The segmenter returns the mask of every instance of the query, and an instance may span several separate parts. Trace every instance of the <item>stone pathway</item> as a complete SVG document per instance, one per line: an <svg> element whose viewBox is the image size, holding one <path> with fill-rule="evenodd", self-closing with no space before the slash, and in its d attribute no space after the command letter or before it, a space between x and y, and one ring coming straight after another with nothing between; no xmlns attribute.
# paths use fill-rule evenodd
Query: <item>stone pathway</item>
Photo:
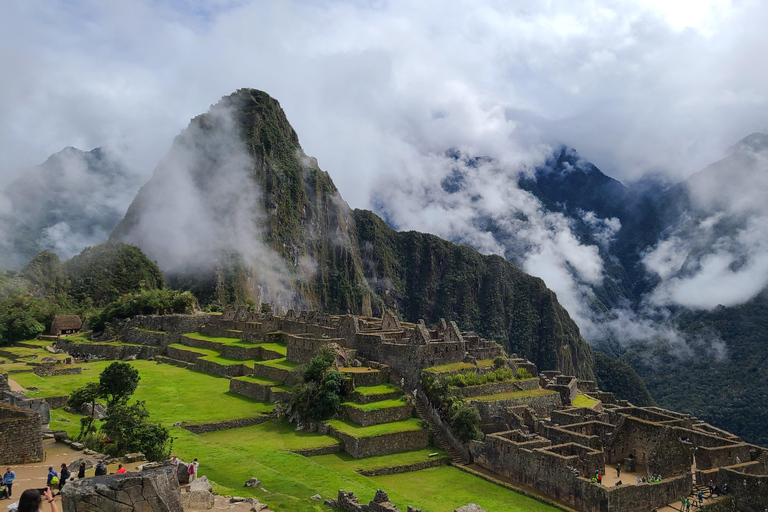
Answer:
<svg viewBox="0 0 768 512"><path fill-rule="evenodd" d="M15 381L9 378L8 381L11 391L16 392L24 392L26 389Z"/></svg>

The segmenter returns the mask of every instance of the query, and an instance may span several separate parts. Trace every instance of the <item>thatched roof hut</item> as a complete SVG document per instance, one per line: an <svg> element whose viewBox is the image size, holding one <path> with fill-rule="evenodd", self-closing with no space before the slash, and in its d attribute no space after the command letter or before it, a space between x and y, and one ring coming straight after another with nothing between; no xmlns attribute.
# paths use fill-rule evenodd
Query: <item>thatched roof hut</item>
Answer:
<svg viewBox="0 0 768 512"><path fill-rule="evenodd" d="M79 332L82 327L82 322L79 316L75 315L68 315L64 316L56 316L53 321L50 328L50 335L65 335Z"/></svg>

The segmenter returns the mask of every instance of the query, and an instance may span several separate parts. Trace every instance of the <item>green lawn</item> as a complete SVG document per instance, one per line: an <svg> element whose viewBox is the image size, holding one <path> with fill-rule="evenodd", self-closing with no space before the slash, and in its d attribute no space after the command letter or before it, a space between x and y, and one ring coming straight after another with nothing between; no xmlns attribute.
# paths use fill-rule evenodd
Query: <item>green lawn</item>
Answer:
<svg viewBox="0 0 768 512"><path fill-rule="evenodd" d="M217 337L209 336L205 334L201 333L189 333L183 335L183 337L205 341L209 341L226 344L230 344L238 342L242 342L243 340L237 338L221 337Z"/></svg>
<svg viewBox="0 0 768 512"><path fill-rule="evenodd" d="M33 345L40 347L44 347L53 345L55 343L51 341L36 339L37 338L33 339L32 339L19 342L19 343L23 343Z"/></svg>
<svg viewBox="0 0 768 512"><path fill-rule="evenodd" d="M415 418L365 427L356 424L350 421L344 420L331 420L326 423L336 430L356 438L371 437L394 433L421 430L420 420Z"/></svg>
<svg viewBox="0 0 768 512"><path fill-rule="evenodd" d="M407 402L399 399L390 399L364 404L359 404L352 402L346 402L342 405L347 405L353 407L362 411L370 411L383 409L395 407L401 407L407 405Z"/></svg>
<svg viewBox="0 0 768 512"><path fill-rule="evenodd" d="M0 364L0 373L8 373L12 371L18 371L18 370L31 372L33 368L32 366L28 365L24 362L20 362L16 363L10 363ZM4 360L1 356L0 360ZM10 377L13 378L15 381L15 377Z"/></svg>
<svg viewBox="0 0 768 512"><path fill-rule="evenodd" d="M488 512L556 512L555 508L523 495L519 494L470 474L461 471L451 466L441 466L414 472L380 476L371 478L380 487L386 489L397 489L398 493L406 497L404 504L411 504L422 509L426 512L440 512L449 511L469 503L475 503ZM359 496L361 502L367 502L374 496ZM400 509L406 508L397 503Z"/></svg>
<svg viewBox="0 0 768 512"><path fill-rule="evenodd" d="M278 359L263 361L256 362L256 364L272 367L285 369L290 371L301 364L282 358Z"/></svg>
<svg viewBox="0 0 768 512"><path fill-rule="evenodd" d="M600 403L600 401L586 395L579 393L573 401L572 405L575 407L584 407L591 408Z"/></svg>
<svg viewBox="0 0 768 512"><path fill-rule="evenodd" d="M281 386L283 383L280 381L249 375L250 376L246 376L236 377L233 379L237 380L256 383L264 386L268 386L272 387Z"/></svg>
<svg viewBox="0 0 768 512"><path fill-rule="evenodd" d="M177 349L184 351L191 352L205 356L218 356L219 352L214 350L202 348L192 347L178 343L174 343L169 345L169 347Z"/></svg>
<svg viewBox="0 0 768 512"><path fill-rule="evenodd" d="M538 388L540 389L517 391L474 397L467 399L469 401L496 401L545 395L558 393L555 391Z"/></svg>
<svg viewBox="0 0 768 512"><path fill-rule="evenodd" d="M371 470L405 465L418 463L433 459L440 459L448 456L448 454L439 448L432 447L428 447L420 450L380 456L376 456L356 459L344 452L327 455L317 456L312 457L312 461L327 467L341 472L348 471L351 466L355 470ZM433 453L438 453L433 457L428 456Z"/></svg>
<svg viewBox="0 0 768 512"><path fill-rule="evenodd" d="M13 355L15 358L29 360L34 356L38 359L45 357L53 356L60 359L64 359L71 356L64 354L54 354L47 351L43 348L36 348L16 346L8 346L6 347L0 347L0 351Z"/></svg>
<svg viewBox="0 0 768 512"><path fill-rule="evenodd" d="M222 365L227 366L240 364L244 365L249 368L253 367L254 363L259 362L254 359L247 360L243 360L223 357L218 355L210 355L200 358L203 360L210 361Z"/></svg>
<svg viewBox="0 0 768 512"><path fill-rule="evenodd" d="M425 372L435 374L448 373L458 371L468 370L476 368L475 366L469 363L461 362L452 363L430 367L423 370Z"/></svg>
<svg viewBox="0 0 768 512"><path fill-rule="evenodd" d="M341 367L338 372L347 373L377 373L380 371L378 370L366 367Z"/></svg>
<svg viewBox="0 0 768 512"><path fill-rule="evenodd" d="M249 417L269 412L274 408L273 404L253 400L229 392L229 379L189 370L165 364L159 365L152 361L138 360L130 363L139 370L140 381L134 397L139 400L145 400L153 421L157 421L167 425L179 421L210 422ZM23 386L37 386L39 391L26 392L28 396L57 396L68 393L88 382L97 381L100 373L110 362L82 363L83 375L64 375L44 378L30 373L16 374L13 378Z"/></svg>
<svg viewBox="0 0 768 512"><path fill-rule="evenodd" d="M287 352L287 347L285 344L277 343L261 343L257 345L262 348L282 355L282 356L286 356Z"/></svg>
<svg viewBox="0 0 768 512"><path fill-rule="evenodd" d="M356 387L354 391L363 395L368 396L375 395L386 394L394 392L402 392L401 388L388 383L375 386L360 386Z"/></svg>

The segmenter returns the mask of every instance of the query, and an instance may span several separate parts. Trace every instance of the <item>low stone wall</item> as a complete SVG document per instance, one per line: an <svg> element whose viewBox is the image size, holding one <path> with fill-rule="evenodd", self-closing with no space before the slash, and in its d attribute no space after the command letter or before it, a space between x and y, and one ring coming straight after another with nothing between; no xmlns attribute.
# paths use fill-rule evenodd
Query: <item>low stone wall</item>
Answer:
<svg viewBox="0 0 768 512"><path fill-rule="evenodd" d="M403 401L403 406L391 407L367 411L362 410L351 405L344 405L344 412L350 420L365 427L385 423L407 419L411 417L412 411L412 407Z"/></svg>
<svg viewBox="0 0 768 512"><path fill-rule="evenodd" d="M327 455L340 452L343 448L343 443L318 448L314 448L301 450L294 450L291 452L308 457L313 456Z"/></svg>
<svg viewBox="0 0 768 512"><path fill-rule="evenodd" d="M542 417L549 417L552 411L561 405L561 399L559 393L549 393L549 394L516 398L490 402L468 400L472 405L476 406L482 418L483 422L492 422L492 418L504 417L504 410L509 407L524 405L532 409L537 416Z"/></svg>
<svg viewBox="0 0 768 512"><path fill-rule="evenodd" d="M216 431L239 428L261 424L269 420L271 416L265 415L255 417L237 419L211 423L191 424L181 424L181 427L195 434L202 434Z"/></svg>
<svg viewBox="0 0 768 512"><path fill-rule="evenodd" d="M32 462L43 461L42 430L40 416L33 410L0 404L0 464L16 464Z"/></svg>
<svg viewBox="0 0 768 512"><path fill-rule="evenodd" d="M384 475L404 473L421 470L448 464L450 458L446 457L434 457L434 458L418 463L389 467L379 468L371 470L357 470L356 472L364 476L371 477Z"/></svg>
<svg viewBox="0 0 768 512"><path fill-rule="evenodd" d="M199 358L204 356L204 354L192 351L169 346L166 350L168 357L178 360L183 361L189 362L196 363Z"/></svg>
<svg viewBox="0 0 768 512"><path fill-rule="evenodd" d="M56 409L61 408L65 406L70 395L61 395L63 396L49 397L44 398L50 409Z"/></svg>
<svg viewBox="0 0 768 512"><path fill-rule="evenodd" d="M264 350L259 346L254 344L254 346L250 347L235 345L222 345L219 351L221 356L226 358L242 360L264 359L261 354ZM271 357L268 359L272 359L275 357Z"/></svg>
<svg viewBox="0 0 768 512"><path fill-rule="evenodd" d="M720 486L728 486L730 493L734 496L734 500L737 510L747 512L761 512L768 503L768 475L764 474L750 474L737 470L738 466L735 468L720 468L718 478Z"/></svg>
<svg viewBox="0 0 768 512"><path fill-rule="evenodd" d="M183 368L194 370L196 369L196 364L194 363L187 362L169 358L164 356L157 356L156 359L160 364L160 362Z"/></svg>
<svg viewBox="0 0 768 512"><path fill-rule="evenodd" d="M139 345L144 345L164 347L174 343L178 343L181 335L177 333L142 330L137 328L129 328L121 330L120 339L122 342Z"/></svg>
<svg viewBox="0 0 768 512"><path fill-rule="evenodd" d="M271 386L261 384L253 381L239 380L236 378L230 379L229 391L237 394L261 401L270 401L271 395Z"/></svg>
<svg viewBox="0 0 768 512"><path fill-rule="evenodd" d="M127 345L116 343L87 343L67 342L63 338L55 346L76 357L94 356L108 360L121 360L130 356L134 356L139 359L148 359L156 356L162 353L163 348L143 345Z"/></svg>
<svg viewBox="0 0 768 512"><path fill-rule="evenodd" d="M365 404L377 401L386 400L390 399L397 398L403 395L403 391L395 391L387 393L372 395L365 395L357 392L353 392L351 396L352 400L357 403L361 404Z"/></svg>
<svg viewBox="0 0 768 512"><path fill-rule="evenodd" d="M197 358L196 365L196 369L203 372L225 377L235 377L247 375L251 375L253 371L250 367L244 364L222 364Z"/></svg>
<svg viewBox="0 0 768 512"><path fill-rule="evenodd" d="M210 322L213 315L207 314L192 315L176 314L170 315L139 315L132 318L125 324L124 329L140 328L152 331L163 331L173 333L192 333L200 331L202 326Z"/></svg>
<svg viewBox="0 0 768 512"><path fill-rule="evenodd" d="M181 336L180 339L180 343L186 346L197 348L205 349L209 350L220 351L224 344L219 342L215 342L210 340L200 339Z"/></svg>
<svg viewBox="0 0 768 512"><path fill-rule="evenodd" d="M71 375L82 374L82 368L78 366L76 367L57 367L56 363L50 362L41 363L34 366L32 371L37 375L43 377L48 377L62 375Z"/></svg>
<svg viewBox="0 0 768 512"><path fill-rule="evenodd" d="M696 510L698 512L738 512L734 500L733 496L723 496L710 501L711 500L705 500L704 505Z"/></svg>
<svg viewBox="0 0 768 512"><path fill-rule="evenodd" d="M354 387L363 386L375 386L388 382L389 372L389 368L370 372L343 372L344 374L349 376L352 378Z"/></svg>
<svg viewBox="0 0 768 512"><path fill-rule="evenodd" d="M452 387L451 389L461 396L466 398L510 392L523 390L523 388L519 386L519 383L524 381L509 380L511 381L497 382L481 385L461 387ZM536 381L536 387L538 387L538 382Z"/></svg>
<svg viewBox="0 0 768 512"><path fill-rule="evenodd" d="M288 370L283 368L279 368L258 364L254 364L253 371L253 375L271 380L282 381L288 386L294 386L303 382L303 366Z"/></svg>
<svg viewBox="0 0 768 512"><path fill-rule="evenodd" d="M372 437L356 438L331 428L332 435L341 439L344 445L344 450L350 455L355 458L359 458L397 453L422 449L428 445L429 439L428 431L424 430L419 430L395 433Z"/></svg>

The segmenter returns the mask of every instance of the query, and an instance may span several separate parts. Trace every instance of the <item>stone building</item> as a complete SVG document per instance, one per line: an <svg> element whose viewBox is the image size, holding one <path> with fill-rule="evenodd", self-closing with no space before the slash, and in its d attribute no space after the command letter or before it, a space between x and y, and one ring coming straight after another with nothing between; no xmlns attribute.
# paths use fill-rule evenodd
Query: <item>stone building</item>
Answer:
<svg viewBox="0 0 768 512"><path fill-rule="evenodd" d="M35 411L0 403L0 465L43 461L42 430L40 417Z"/></svg>

